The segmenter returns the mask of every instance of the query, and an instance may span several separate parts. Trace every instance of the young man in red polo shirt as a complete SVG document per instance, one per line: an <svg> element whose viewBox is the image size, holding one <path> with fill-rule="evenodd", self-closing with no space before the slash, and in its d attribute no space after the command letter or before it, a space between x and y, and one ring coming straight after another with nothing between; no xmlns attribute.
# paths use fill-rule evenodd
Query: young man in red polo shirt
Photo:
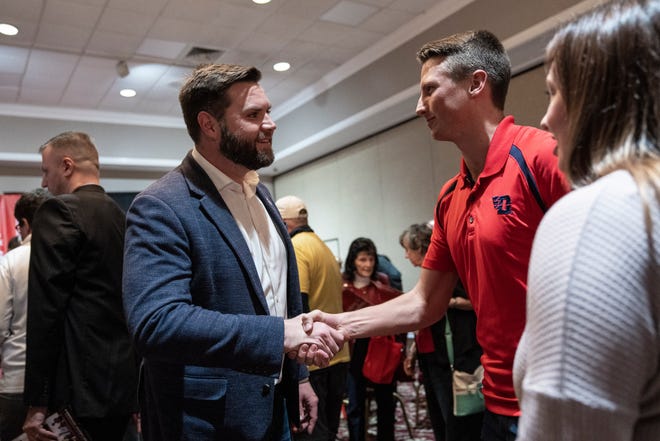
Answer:
<svg viewBox="0 0 660 441"><path fill-rule="evenodd" d="M417 284L410 292L384 304L334 316L317 312L310 313L310 319L326 321L342 330L347 338L397 333L427 326L443 316L458 277L463 281L477 315L477 337L483 349L482 363L485 371L483 388L486 404L482 434L484 441L513 441L516 435L519 410L512 383L512 366L516 348L525 324L527 269L533 238L544 211L569 190L557 167L556 142L548 133L532 127L516 126L511 116L505 117L503 110L510 77L510 63L502 45L494 35L486 31L470 31L428 43L417 53L422 66L417 114L425 118L435 140L454 142L463 155L459 173L443 186L435 212L435 222L432 240Z"/></svg>

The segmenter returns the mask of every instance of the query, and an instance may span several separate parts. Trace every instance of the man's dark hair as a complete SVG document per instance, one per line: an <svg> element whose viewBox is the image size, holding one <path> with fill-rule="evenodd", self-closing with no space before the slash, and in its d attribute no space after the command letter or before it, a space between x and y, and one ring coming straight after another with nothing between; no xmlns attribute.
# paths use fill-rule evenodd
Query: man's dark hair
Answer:
<svg viewBox="0 0 660 441"><path fill-rule="evenodd" d="M50 193L43 189L39 188L29 192L23 193L16 203L14 209L14 216L20 222L25 218L31 226L32 225L34 216L37 210L44 201L52 197Z"/></svg>
<svg viewBox="0 0 660 441"><path fill-rule="evenodd" d="M224 116L224 112L231 103L226 91L234 84L240 82L258 82L261 78L261 72L256 68L230 64L206 64L196 68L183 85L179 94L179 99L185 123L189 134L195 143L199 142L201 130L197 120L198 113L205 110L219 120Z"/></svg>

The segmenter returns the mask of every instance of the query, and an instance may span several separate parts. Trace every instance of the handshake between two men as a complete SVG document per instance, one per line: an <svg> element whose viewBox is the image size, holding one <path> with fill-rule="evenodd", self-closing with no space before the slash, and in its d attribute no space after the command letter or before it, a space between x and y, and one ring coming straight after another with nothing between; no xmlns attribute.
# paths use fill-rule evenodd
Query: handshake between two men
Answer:
<svg viewBox="0 0 660 441"><path fill-rule="evenodd" d="M322 368L327 367L330 361L350 338L339 326L337 315L324 313L318 310L313 311L284 321L285 328L284 349L290 359L296 359L300 364L315 365Z"/></svg>

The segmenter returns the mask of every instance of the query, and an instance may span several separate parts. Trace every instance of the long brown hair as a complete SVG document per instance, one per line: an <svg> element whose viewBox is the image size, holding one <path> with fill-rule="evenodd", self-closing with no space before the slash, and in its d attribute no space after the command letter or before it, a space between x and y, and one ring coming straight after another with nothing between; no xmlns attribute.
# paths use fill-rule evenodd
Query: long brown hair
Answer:
<svg viewBox="0 0 660 441"><path fill-rule="evenodd" d="M656 0L618 0L603 5L567 24L555 34L546 49L546 65L553 69L559 90L565 102L569 124L568 129L569 156L567 176L574 186L584 186L613 171L622 169L630 172L637 184L643 201L647 232L651 238L651 217L649 203L660 200L660 2Z"/></svg>

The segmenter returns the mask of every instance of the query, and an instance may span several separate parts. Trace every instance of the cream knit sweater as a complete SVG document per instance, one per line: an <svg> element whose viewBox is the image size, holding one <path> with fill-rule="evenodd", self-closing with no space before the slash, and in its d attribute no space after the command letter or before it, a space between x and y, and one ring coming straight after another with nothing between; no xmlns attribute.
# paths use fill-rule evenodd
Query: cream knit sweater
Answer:
<svg viewBox="0 0 660 441"><path fill-rule="evenodd" d="M627 172L618 171L569 194L556 203L543 219L534 241L528 279L527 324L516 355L514 370L514 382L521 407L518 440L529 441L555 440L559 441L660 440L660 299L659 271L660 253L660 209L656 203L651 204L656 262L652 262L643 218L641 200L635 183Z"/></svg>

